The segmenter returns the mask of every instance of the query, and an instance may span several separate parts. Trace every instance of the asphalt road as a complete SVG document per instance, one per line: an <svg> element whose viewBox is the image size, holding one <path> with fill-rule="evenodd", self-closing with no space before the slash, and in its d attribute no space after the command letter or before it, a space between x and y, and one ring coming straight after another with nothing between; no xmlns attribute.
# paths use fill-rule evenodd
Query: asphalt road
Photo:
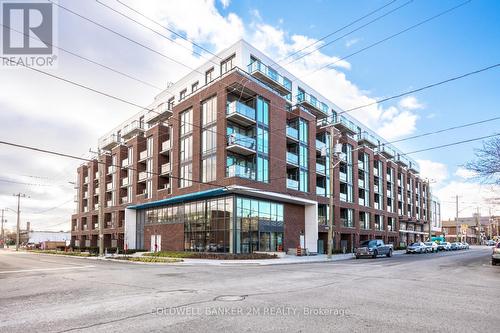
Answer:
<svg viewBox="0 0 500 333"><path fill-rule="evenodd" d="M258 332L262 331L285 332L381 332L385 331L428 332L483 332L498 331L500 327L500 266L490 266L490 248L476 247L469 250L425 255L400 255L389 258L350 260L338 262L265 266L246 265L240 266L185 266L143 265L23 253L0 250L0 332L236 332Z"/></svg>

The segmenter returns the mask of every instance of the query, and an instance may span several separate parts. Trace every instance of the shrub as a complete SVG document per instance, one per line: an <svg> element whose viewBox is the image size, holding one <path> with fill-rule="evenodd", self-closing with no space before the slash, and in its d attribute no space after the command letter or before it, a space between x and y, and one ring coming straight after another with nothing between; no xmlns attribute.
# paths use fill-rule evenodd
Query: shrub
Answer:
<svg viewBox="0 0 500 333"><path fill-rule="evenodd" d="M158 263L171 263L182 262L182 259L175 258L157 257L117 257L113 259L130 261L137 262Z"/></svg>
<svg viewBox="0 0 500 333"><path fill-rule="evenodd" d="M204 252L200 252L166 251L162 251L154 253L146 253L142 256L155 257L183 258L204 259L231 260L240 260L263 259L273 259L278 257L274 254L259 253L239 254L218 253Z"/></svg>

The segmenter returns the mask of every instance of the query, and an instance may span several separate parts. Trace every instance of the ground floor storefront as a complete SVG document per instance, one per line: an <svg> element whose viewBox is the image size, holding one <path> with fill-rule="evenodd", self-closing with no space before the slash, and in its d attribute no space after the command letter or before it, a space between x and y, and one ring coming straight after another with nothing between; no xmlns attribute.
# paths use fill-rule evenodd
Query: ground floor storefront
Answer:
<svg viewBox="0 0 500 333"><path fill-rule="evenodd" d="M125 217L125 242L129 248L141 248L151 251L165 250L232 253L273 252L283 252L299 247L306 248L311 252L317 252L317 217L312 213L317 211L315 202L302 202L292 198L284 198L270 195L252 196L247 193L237 194L227 194L222 191L213 191L206 195L198 193L187 197L169 199L128 208ZM306 214L313 215L306 219Z"/></svg>

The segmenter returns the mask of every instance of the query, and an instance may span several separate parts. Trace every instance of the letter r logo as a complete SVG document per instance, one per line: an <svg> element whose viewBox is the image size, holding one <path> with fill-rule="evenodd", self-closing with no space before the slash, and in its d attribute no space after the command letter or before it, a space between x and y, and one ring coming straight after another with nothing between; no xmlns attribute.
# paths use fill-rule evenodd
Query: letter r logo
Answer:
<svg viewBox="0 0 500 333"><path fill-rule="evenodd" d="M53 30L53 16L51 3L2 3L2 31L3 53L12 55L25 54L52 54Z"/></svg>

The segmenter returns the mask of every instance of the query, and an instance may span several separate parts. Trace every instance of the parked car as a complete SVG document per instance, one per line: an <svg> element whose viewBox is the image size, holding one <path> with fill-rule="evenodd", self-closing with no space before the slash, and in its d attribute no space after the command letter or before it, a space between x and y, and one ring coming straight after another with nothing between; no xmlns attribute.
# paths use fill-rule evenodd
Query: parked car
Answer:
<svg viewBox="0 0 500 333"><path fill-rule="evenodd" d="M406 252L407 254L412 253L426 253L427 251L427 246L422 242L416 242L411 244L407 247Z"/></svg>
<svg viewBox="0 0 500 333"><path fill-rule="evenodd" d="M486 243L487 246L495 246L496 244L497 243L493 240L488 240Z"/></svg>
<svg viewBox="0 0 500 333"><path fill-rule="evenodd" d="M441 242L438 246L438 250L441 251L449 251L451 248L451 244L448 242Z"/></svg>
<svg viewBox="0 0 500 333"><path fill-rule="evenodd" d="M468 243L466 242L461 243L463 244L463 248L465 249L469 249L470 247Z"/></svg>
<svg viewBox="0 0 500 333"><path fill-rule="evenodd" d="M453 250L458 250L460 249L459 244L458 242L453 242L452 244L451 242L450 249Z"/></svg>
<svg viewBox="0 0 500 333"><path fill-rule="evenodd" d="M387 257L391 257L393 253L393 244L384 244L383 240L375 239L377 240L367 240L361 243L359 247L355 249L355 256L358 260L360 257L367 256L375 258L379 255L386 255Z"/></svg>
<svg viewBox="0 0 500 333"><path fill-rule="evenodd" d="M492 265L495 265L499 263L500 261L500 242L498 243L497 243L493 249L492 258Z"/></svg>
<svg viewBox="0 0 500 333"><path fill-rule="evenodd" d="M427 252L431 252L433 253L438 252L438 244L435 242L426 242L423 244L425 244L427 248Z"/></svg>

